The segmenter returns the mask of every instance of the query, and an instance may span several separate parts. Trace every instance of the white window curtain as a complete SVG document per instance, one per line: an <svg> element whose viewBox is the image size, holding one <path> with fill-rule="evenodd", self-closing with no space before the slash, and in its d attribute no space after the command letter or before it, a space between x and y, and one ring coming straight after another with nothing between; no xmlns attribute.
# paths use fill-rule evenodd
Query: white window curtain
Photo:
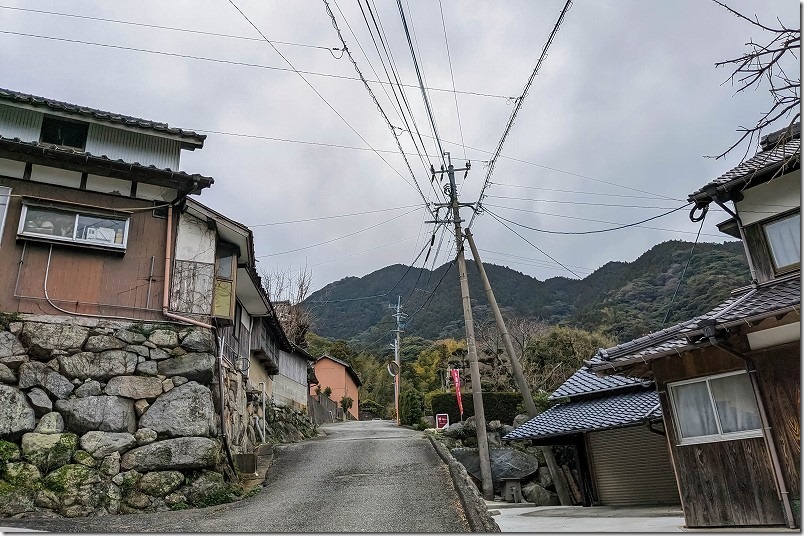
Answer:
<svg viewBox="0 0 804 536"><path fill-rule="evenodd" d="M783 268L800 262L801 258L800 245L800 213L766 225L765 230L769 242L772 255L777 268Z"/></svg>
<svg viewBox="0 0 804 536"><path fill-rule="evenodd" d="M677 413L677 418L681 431L682 438L689 438L719 434L708 389L705 381L675 386L672 387L674 405Z"/></svg>
<svg viewBox="0 0 804 536"><path fill-rule="evenodd" d="M721 428L723 433L738 432L761 429L761 423L758 409L750 380L746 374L742 374L713 379L709 382L711 391L716 404Z"/></svg>

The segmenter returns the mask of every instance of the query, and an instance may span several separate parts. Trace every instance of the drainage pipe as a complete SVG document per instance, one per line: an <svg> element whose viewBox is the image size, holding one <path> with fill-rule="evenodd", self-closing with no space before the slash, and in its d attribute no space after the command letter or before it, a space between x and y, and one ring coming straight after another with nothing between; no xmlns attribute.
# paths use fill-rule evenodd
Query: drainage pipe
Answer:
<svg viewBox="0 0 804 536"><path fill-rule="evenodd" d="M788 527L794 530L795 524L788 492L777 453L776 446L772 435L758 381L756 377L756 366L752 359L732 348L727 344L719 340L712 334L708 339L712 345L741 360L746 363L746 367L757 403L764 437L769 453L777 485L777 495L782 501Z"/></svg>

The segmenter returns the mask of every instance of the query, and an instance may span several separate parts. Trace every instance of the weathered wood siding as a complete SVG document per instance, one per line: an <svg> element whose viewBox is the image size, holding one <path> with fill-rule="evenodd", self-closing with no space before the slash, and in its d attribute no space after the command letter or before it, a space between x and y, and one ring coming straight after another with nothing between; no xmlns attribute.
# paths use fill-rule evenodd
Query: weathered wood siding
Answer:
<svg viewBox="0 0 804 536"><path fill-rule="evenodd" d="M800 500L801 490L801 479L800 474L801 452L800 422L801 408L800 403L801 381L800 343L795 343L765 351L761 351L751 356L756 365L758 379L785 482L791 501Z"/></svg>
<svg viewBox="0 0 804 536"><path fill-rule="evenodd" d="M124 254L64 245L54 244L47 288L50 299L61 308L75 312L149 319L160 319L161 315L165 254L166 220L154 217L151 209L133 213L130 220L127 248ZM153 206L150 202L119 196L96 193L23 180L0 177L0 185L13 188L0 245L0 311L40 314L63 314L49 305L44 296L44 279L50 245L46 243L28 242L23 260L23 242L16 239L22 204L18 195L41 197L113 209L127 209ZM153 257L153 276L150 287L150 310L146 310L149 286L148 280ZM18 272L17 294L26 298L14 298Z"/></svg>
<svg viewBox="0 0 804 536"><path fill-rule="evenodd" d="M783 525L785 521L773 474L769 454L763 437L687 445L679 445L675 417L666 391L668 382L745 369L744 362L716 348L709 347L696 350L680 356L670 356L654 361L652 366L664 413L668 437L679 482L682 505L688 527L747 526Z"/></svg>

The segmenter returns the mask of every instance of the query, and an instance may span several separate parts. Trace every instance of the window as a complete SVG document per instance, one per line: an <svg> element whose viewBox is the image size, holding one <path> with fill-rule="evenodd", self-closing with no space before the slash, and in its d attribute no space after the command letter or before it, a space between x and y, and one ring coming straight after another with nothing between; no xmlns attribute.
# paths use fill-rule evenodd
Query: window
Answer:
<svg viewBox="0 0 804 536"><path fill-rule="evenodd" d="M125 249L128 236L129 218L117 215L106 215L90 212L79 212L73 209L38 205L25 203L23 205L18 232L18 236L49 241L63 242L117 249Z"/></svg>
<svg viewBox="0 0 804 536"><path fill-rule="evenodd" d="M41 129L40 142L84 150L86 144L88 131L88 124L79 122L65 120L49 116L44 116Z"/></svg>
<svg viewBox="0 0 804 536"><path fill-rule="evenodd" d="M800 249L800 213L796 213L771 222L764 225L765 232L774 264L777 270L780 271L800 265L800 260L801 256Z"/></svg>
<svg viewBox="0 0 804 536"><path fill-rule="evenodd" d="M235 291L236 255L233 250L226 248L219 248L216 254L216 262L213 305L213 315L217 317L238 320L232 317L235 315Z"/></svg>
<svg viewBox="0 0 804 536"><path fill-rule="evenodd" d="M668 384L669 391L681 444L688 444L762 436L760 417L750 379L745 372L725 374L706 378Z"/></svg>
<svg viewBox="0 0 804 536"><path fill-rule="evenodd" d="M2 243L2 239L4 230L4 226L9 203L11 194L11 189L6 187L0 187L0 244Z"/></svg>

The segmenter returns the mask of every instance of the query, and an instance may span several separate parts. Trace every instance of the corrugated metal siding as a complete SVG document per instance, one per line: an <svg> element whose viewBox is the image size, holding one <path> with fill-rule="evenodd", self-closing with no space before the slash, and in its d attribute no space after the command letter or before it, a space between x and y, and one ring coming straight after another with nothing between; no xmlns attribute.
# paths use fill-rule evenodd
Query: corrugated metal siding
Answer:
<svg viewBox="0 0 804 536"><path fill-rule="evenodd" d="M161 169L169 168L173 170L179 170L180 143L174 140L118 129L103 125L92 123L89 129L86 146L86 151L96 156L105 156L113 160L121 159L126 162L137 162L144 165L153 165Z"/></svg>
<svg viewBox="0 0 804 536"><path fill-rule="evenodd" d="M39 141L43 114L33 111L0 104L0 135L7 138L19 138L20 140L28 142Z"/></svg>
<svg viewBox="0 0 804 536"><path fill-rule="evenodd" d="M680 504L678 489L665 438L648 430L645 426L627 428L588 433L593 466L600 504L610 506L623 506L661 504Z"/></svg>

